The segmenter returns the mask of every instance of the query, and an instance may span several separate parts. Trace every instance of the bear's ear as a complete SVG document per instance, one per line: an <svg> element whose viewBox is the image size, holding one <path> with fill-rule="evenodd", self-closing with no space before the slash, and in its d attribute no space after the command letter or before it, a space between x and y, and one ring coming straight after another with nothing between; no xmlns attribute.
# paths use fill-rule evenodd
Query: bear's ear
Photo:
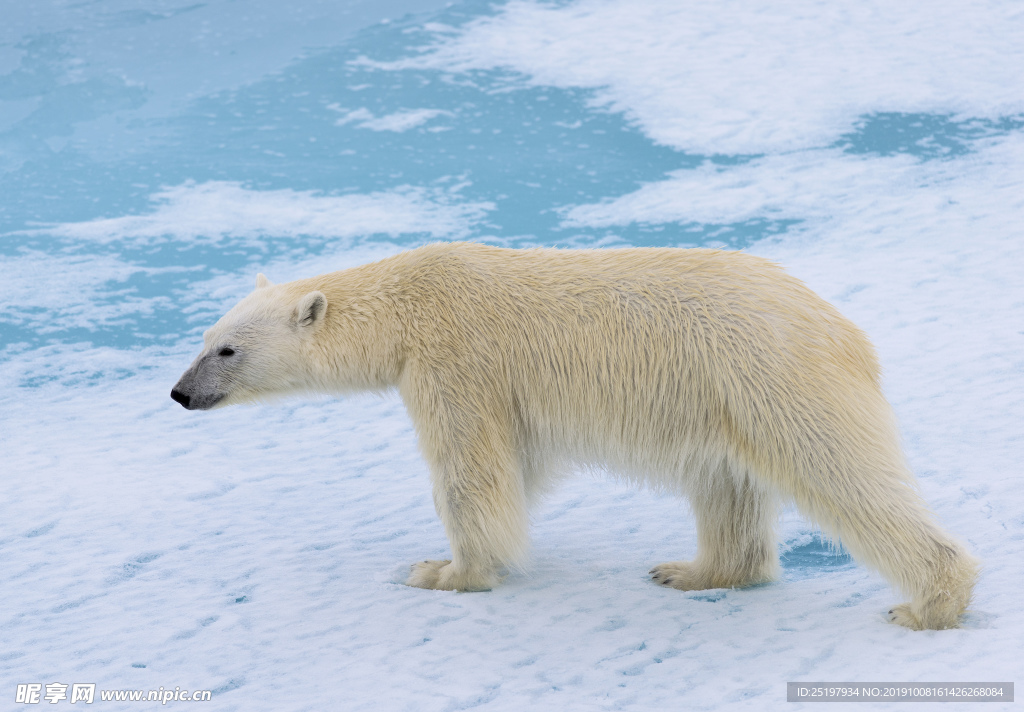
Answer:
<svg viewBox="0 0 1024 712"><path fill-rule="evenodd" d="M256 277L256 289L261 289L272 285L273 283L262 273L258 273Z"/></svg>
<svg viewBox="0 0 1024 712"><path fill-rule="evenodd" d="M320 322L325 314L327 303L326 295L319 291L314 291L305 295L299 302L296 307L293 315L294 323L300 327L310 327Z"/></svg>

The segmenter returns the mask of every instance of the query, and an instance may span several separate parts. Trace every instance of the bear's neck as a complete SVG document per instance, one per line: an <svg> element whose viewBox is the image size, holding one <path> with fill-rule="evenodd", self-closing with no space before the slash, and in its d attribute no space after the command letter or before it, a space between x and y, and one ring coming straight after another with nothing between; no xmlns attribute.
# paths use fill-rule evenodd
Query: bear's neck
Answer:
<svg viewBox="0 0 1024 712"><path fill-rule="evenodd" d="M324 390L345 392L362 390L383 391L397 387L404 369L406 321L402 283L399 272L385 261L325 275L309 280L308 291L319 290L327 297L328 304L324 323L314 342L317 352L311 361L318 372L316 376Z"/></svg>

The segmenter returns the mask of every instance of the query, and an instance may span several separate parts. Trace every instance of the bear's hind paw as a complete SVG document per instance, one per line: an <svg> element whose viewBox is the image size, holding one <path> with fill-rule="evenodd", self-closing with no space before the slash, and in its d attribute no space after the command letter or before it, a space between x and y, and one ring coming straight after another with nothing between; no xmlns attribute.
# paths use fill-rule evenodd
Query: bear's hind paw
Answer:
<svg viewBox="0 0 1024 712"><path fill-rule="evenodd" d="M705 578L698 573L695 566L688 562L672 562L655 566L650 572L653 581L661 585L682 590L700 590L711 588Z"/></svg>
<svg viewBox="0 0 1024 712"><path fill-rule="evenodd" d="M893 623L906 627L912 630L922 630L924 627L919 619L913 612L909 603L905 603L896 606L888 612L888 620Z"/></svg>

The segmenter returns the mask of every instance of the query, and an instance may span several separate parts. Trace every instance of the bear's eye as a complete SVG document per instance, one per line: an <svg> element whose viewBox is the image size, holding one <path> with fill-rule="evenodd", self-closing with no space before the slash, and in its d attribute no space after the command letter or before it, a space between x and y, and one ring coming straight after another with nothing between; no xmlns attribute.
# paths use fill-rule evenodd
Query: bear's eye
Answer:
<svg viewBox="0 0 1024 712"><path fill-rule="evenodd" d="M226 347L221 349L218 353L219 356L225 357L229 357L235 354L235 352L231 347Z"/></svg>

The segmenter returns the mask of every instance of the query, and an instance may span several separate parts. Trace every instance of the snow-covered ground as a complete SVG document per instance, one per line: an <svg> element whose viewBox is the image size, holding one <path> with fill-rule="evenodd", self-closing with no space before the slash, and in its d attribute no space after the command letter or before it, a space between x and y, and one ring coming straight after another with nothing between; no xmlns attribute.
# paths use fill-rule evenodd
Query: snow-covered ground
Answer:
<svg viewBox="0 0 1024 712"><path fill-rule="evenodd" d="M23 5L0 29L0 326L0 698L13 710L18 683L96 683L98 690L213 690L204 710L803 709L786 701L786 681L1018 681L1023 668L1024 494L1024 71L1024 10L1009 1L902 6L878 2L673 2L658 0L421 4L419 16L399 17L411 4L320 3L253 1L242 18L229 1L110 2L97 14L54 0ZM783 579L751 589L683 593L654 586L645 573L654 564L692 556L697 542L685 502L587 475L563 485L534 513L534 562L494 591L461 595L402 586L409 563L448 552L409 421L397 396L295 401L201 413L186 412L167 397L171 386L199 349L201 331L250 289L257 270L278 281L355 265L436 239L471 239L511 245L707 244L740 248L778 260L867 331L878 348L907 451L925 496L949 530L968 542L985 568L962 629L913 633L884 621L897 596L880 577L828 550L794 511L782 522ZM146 703L100 702L102 709L148 709Z"/></svg>

